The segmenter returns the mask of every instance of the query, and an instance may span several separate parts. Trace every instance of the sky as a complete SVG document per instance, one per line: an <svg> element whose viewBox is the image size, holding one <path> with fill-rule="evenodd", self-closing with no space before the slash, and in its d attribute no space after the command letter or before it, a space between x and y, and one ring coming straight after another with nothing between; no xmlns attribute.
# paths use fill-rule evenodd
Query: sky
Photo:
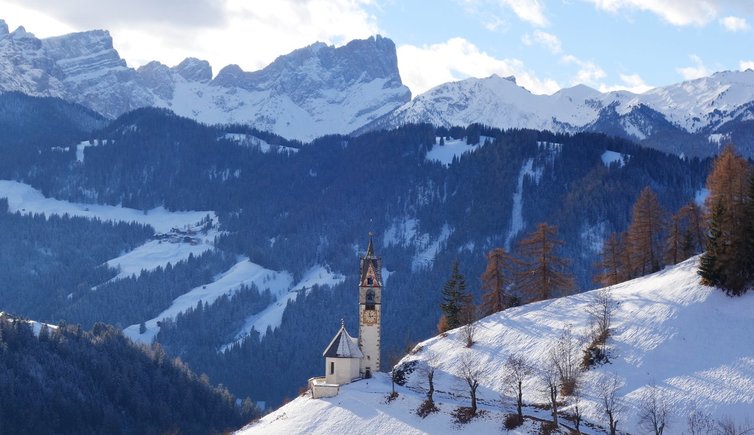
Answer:
<svg viewBox="0 0 754 435"><path fill-rule="evenodd" d="M227 64L237 64L247 71L259 70L279 56L319 41L338 46L379 33L395 41L401 78L415 96L445 82L471 77L516 76L518 84L537 94L549 94L581 83L603 91L623 89L641 93L651 88L709 75L717 71L754 68L754 0L273 0L13 0L0 0L0 19L4 19L12 31L20 25L40 38L93 29L109 30L120 55L134 68L153 60L172 66L189 56L209 60L215 74Z"/></svg>

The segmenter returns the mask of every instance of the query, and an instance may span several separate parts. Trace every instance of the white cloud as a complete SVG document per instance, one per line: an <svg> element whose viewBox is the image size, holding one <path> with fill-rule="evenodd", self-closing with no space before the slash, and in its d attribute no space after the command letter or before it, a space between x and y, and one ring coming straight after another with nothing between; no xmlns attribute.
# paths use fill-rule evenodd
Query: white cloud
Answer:
<svg viewBox="0 0 754 435"><path fill-rule="evenodd" d="M538 27L544 27L550 25L546 16L544 3L540 0L457 0L466 8L466 12L480 17L486 28L490 22L488 16L494 16L502 9L511 11L521 20Z"/></svg>
<svg viewBox="0 0 754 435"><path fill-rule="evenodd" d="M749 69L754 70L754 60L749 60L751 61L740 61L739 66L740 70L745 70Z"/></svg>
<svg viewBox="0 0 754 435"><path fill-rule="evenodd" d="M547 49L556 55L562 51L562 44L559 38L555 35L540 30L536 30L531 34L525 34L522 38L523 43L528 46L535 45L539 45Z"/></svg>
<svg viewBox="0 0 754 435"><path fill-rule="evenodd" d="M462 38L453 38L444 43L419 47L411 45L403 45L398 48L398 62L403 82L411 89L414 95L422 93L437 85L470 77L485 77L495 74L502 76L515 75L517 83L534 93L543 94L550 94L556 91L561 87L553 80L549 79L542 80L526 69L522 61L515 59L497 59L482 51L473 44Z"/></svg>
<svg viewBox="0 0 754 435"><path fill-rule="evenodd" d="M694 65L692 66L677 68L677 70L685 80L691 80L707 76L711 74L711 71L707 67L699 56L695 54L693 54L688 57L693 61Z"/></svg>
<svg viewBox="0 0 754 435"><path fill-rule="evenodd" d="M744 18L732 16L728 16L720 19L720 24L727 30L731 32L748 31L750 27L746 19Z"/></svg>
<svg viewBox="0 0 754 435"><path fill-rule="evenodd" d="M549 23L545 15L545 8L543 4L540 0L498 0L500 4L508 7L522 20L530 23L536 26L547 26Z"/></svg>
<svg viewBox="0 0 754 435"><path fill-rule="evenodd" d="M579 68L571 84L583 84L591 86L599 86L599 81L606 77L606 72L592 61L584 61L572 55L564 55L561 59L564 63L577 65Z"/></svg>
<svg viewBox="0 0 754 435"><path fill-rule="evenodd" d="M88 29L146 22L179 25L189 27L221 25L225 18L223 11L222 3L211 0L192 0L189 8L184 0L130 0L126 2L118 0L81 0L64 2L56 0L6 0L7 3L14 3L29 9L42 10L48 15L54 17L75 27Z"/></svg>
<svg viewBox="0 0 754 435"><path fill-rule="evenodd" d="M636 10L654 13L669 23L677 26L696 25L704 25L715 19L719 12L721 4L724 0L586 0L593 3L599 9L614 13L618 13L622 10ZM733 1L728 0L728 2L733 3Z"/></svg>
<svg viewBox="0 0 754 435"><path fill-rule="evenodd" d="M137 4L115 0L81 0L74 2L61 2L57 0L0 0L0 9L9 21L29 20L23 23L29 31L42 36L100 28L107 28L113 36L115 47L131 66L138 66L150 60L158 60L171 66L190 56L209 60L215 72L226 65L236 63L246 70L254 70L264 67L280 55L319 41L337 45L359 38L364 38L380 32L375 17L367 11L375 0L277 0L273 2L251 2L243 0L199 0L188 4L180 0L155 1L149 0L135 0ZM53 32L41 25L41 19L60 24Z"/></svg>

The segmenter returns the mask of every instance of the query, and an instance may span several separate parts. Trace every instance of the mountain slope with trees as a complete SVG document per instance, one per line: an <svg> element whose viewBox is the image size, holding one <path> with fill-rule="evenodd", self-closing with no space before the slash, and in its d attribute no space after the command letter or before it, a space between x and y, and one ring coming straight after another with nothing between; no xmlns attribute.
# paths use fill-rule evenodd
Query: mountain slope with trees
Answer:
<svg viewBox="0 0 754 435"><path fill-rule="evenodd" d="M250 402L238 407L234 398L226 389L211 386L206 377L198 377L179 360L170 358L159 346L136 346L114 327L98 323L90 332L64 323L51 327L0 314L0 433L39 433L82 434L93 433L132 434L157 434L169 432L192 434L218 433L236 428L253 417L255 411Z"/></svg>
<svg viewBox="0 0 754 435"><path fill-rule="evenodd" d="M410 433L438 433L452 428L460 433L500 433L517 412L516 399L521 379L523 425L510 433L532 433L554 425L548 382L553 382L558 408L558 427L563 431L576 429L575 414L580 416L579 428L584 434L609 433L611 427L619 433L656 433L653 423L664 425L664 433L739 433L752 429L750 419L754 389L754 370L751 365L754 301L752 293L733 299L717 288L701 285L696 272L699 256L649 275L608 288L512 308L477 321L476 343L467 348L462 327L417 344L400 362L394 372L399 374L398 398L388 402L384 398L391 392L389 375L342 386L339 395L330 399L311 399L308 392L242 430L243 434L279 432L296 433L337 433L345 431L376 431ZM594 309L604 304L607 308L609 337L605 340L606 364L580 365L589 338L599 330L596 321L604 317ZM479 383L477 394L479 412L467 423L458 423L456 410L470 405L469 379ZM427 393L429 372L433 372L434 402L440 410L423 418L416 413ZM566 393L559 368L567 369L569 360L575 363L570 370L575 379L575 388Z"/></svg>
<svg viewBox="0 0 754 435"><path fill-rule="evenodd" d="M354 296L358 251L364 248L368 231L376 232L376 246L387 270L383 358L387 361L407 345L436 332L442 288L453 261L458 260L470 294L477 302L483 293L481 280L489 250L509 244L511 256L524 259L517 241L557 215L559 248L556 256L570 260L566 272L575 276L576 292L592 287L593 264L598 260L603 240L611 233L628 228L631 207L644 186L651 185L664 209L675 210L692 200L702 186L710 164L708 160L684 159L597 134L560 135L530 130L503 131L480 126L437 128L422 123L353 137L327 136L305 145L242 126L206 126L161 109L141 109L122 116L101 130L83 134L67 146L92 139L77 158L74 151L59 151L57 142L41 143L33 159L8 161L14 171L3 176L23 180L50 196L71 201L117 204L144 210L162 205L171 210L213 210L219 218L221 232L215 243L216 250L185 263L150 271L129 279L107 283L95 292L81 291L108 281L117 272L95 267L134 245L97 247L98 258L88 258L84 272L58 285L50 269L20 268L3 272L35 277L39 294L54 294L57 298L15 311L48 322L66 321L90 327L97 321L136 325L161 312L180 294L209 283L240 255L268 269L288 272L297 283L311 267L325 264L347 279L331 287L307 289L291 299L279 327L250 334L246 340L227 347L231 331L202 335L200 325L221 323L229 310L204 306L179 322L182 333L172 330L156 339L177 353L195 369L228 386L234 393L275 404L294 393L319 368L318 356L330 335L328 324L341 316L352 330L357 322ZM256 313L265 293L260 286L258 296L249 297L247 317ZM276 373L280 383L273 385L264 376L237 377L238 373ZM8 298L22 300L22 288L0 288ZM6 217L21 228L32 223L29 216ZM32 251L46 265L45 241L38 241L42 250ZM446 162L435 160L438 152L455 156ZM11 236L0 249L12 250L16 242ZM243 313L233 313L233 324L243 324ZM186 341L193 332L207 340ZM122 233L106 225L97 231ZM77 265L79 257L71 255L63 257ZM63 241L80 233L69 229ZM511 298L524 296L513 287ZM623 156L621 162L610 160L615 155Z"/></svg>

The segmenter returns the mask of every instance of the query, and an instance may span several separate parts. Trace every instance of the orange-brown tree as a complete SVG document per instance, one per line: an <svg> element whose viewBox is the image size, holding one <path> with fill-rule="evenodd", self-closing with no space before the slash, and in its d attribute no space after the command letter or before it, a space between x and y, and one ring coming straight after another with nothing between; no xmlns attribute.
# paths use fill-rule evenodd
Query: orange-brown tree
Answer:
<svg viewBox="0 0 754 435"><path fill-rule="evenodd" d="M680 213L682 221L685 226L685 230L683 250L683 255L688 258L703 251L704 247L705 233L705 225L701 208L694 202L692 201L681 208Z"/></svg>
<svg viewBox="0 0 754 435"><path fill-rule="evenodd" d="M673 214L668 230L665 254L665 264L676 264L681 261L683 246L683 231L680 213Z"/></svg>
<svg viewBox="0 0 754 435"><path fill-rule="evenodd" d="M666 213L661 206L657 197L650 187L645 187L640 194L633 207L632 218L627 231L628 248L634 273L633 276L640 276L657 271L661 268L663 261L663 248L664 232L666 224Z"/></svg>
<svg viewBox="0 0 754 435"><path fill-rule="evenodd" d="M503 248L493 248L487 255L487 265L485 270L481 276L481 286L484 291L482 298L481 311L483 316L485 316L501 311L509 307L511 302L511 297L506 290L511 286L513 277L515 272L515 266L521 263L517 259L512 256Z"/></svg>
<svg viewBox="0 0 754 435"><path fill-rule="evenodd" d="M625 248L621 235L613 232L603 244L601 259L597 265L598 273L594 278L594 282L601 285L606 286L614 285L628 279L628 275L624 269L623 260L623 252Z"/></svg>
<svg viewBox="0 0 754 435"><path fill-rule="evenodd" d="M668 230L665 255L665 264L676 264L692 256L701 252L704 246L704 234L703 230L704 226L702 211L694 202L690 202L681 208L677 213L673 215Z"/></svg>
<svg viewBox="0 0 754 435"><path fill-rule="evenodd" d="M571 274L566 271L569 264L567 260L556 255L556 249L565 243L557 238L557 227L544 223L540 223L535 231L519 243L519 247L522 255L525 259L523 269L518 275L517 281L522 293L528 295L532 301L536 301L548 299L556 295L564 295L570 293L574 288L574 280Z"/></svg>
<svg viewBox="0 0 754 435"><path fill-rule="evenodd" d="M702 258L700 272L704 283L719 285L725 288L731 294L741 294L749 278L746 254L746 240L744 229L747 225L747 206L748 200L747 191L750 168L748 162L734 151L733 147L728 145L716 159L711 172L707 179L707 188L709 192L706 202L708 227L715 229L714 237L708 237L706 243L706 251Z"/></svg>

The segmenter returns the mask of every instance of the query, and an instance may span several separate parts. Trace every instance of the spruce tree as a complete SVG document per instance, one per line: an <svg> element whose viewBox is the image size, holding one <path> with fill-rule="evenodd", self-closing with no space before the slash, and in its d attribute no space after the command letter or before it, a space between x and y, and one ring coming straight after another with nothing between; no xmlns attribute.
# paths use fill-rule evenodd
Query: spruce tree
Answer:
<svg viewBox="0 0 754 435"><path fill-rule="evenodd" d="M528 294L533 302L548 299L558 294L563 295L570 293L574 287L574 280L571 274L566 271L569 262L565 259L557 256L555 250L565 243L557 238L557 227L544 223L540 223L535 231L519 243L523 256L527 259L522 270L518 275L517 281L523 293Z"/></svg>
<svg viewBox="0 0 754 435"><path fill-rule="evenodd" d="M712 286L718 286L723 283L723 279L719 256L722 246L720 224L724 220L725 210L721 200L714 207L709 225L709 230L706 243L706 249L701 258L698 273L701 277L702 284Z"/></svg>
<svg viewBox="0 0 754 435"><path fill-rule="evenodd" d="M445 327L447 330L454 329L463 325L463 313L471 302L471 295L467 293L465 279L464 275L460 273L458 259L453 264L451 276L445 285L442 292L443 300L440 306L445 320Z"/></svg>

